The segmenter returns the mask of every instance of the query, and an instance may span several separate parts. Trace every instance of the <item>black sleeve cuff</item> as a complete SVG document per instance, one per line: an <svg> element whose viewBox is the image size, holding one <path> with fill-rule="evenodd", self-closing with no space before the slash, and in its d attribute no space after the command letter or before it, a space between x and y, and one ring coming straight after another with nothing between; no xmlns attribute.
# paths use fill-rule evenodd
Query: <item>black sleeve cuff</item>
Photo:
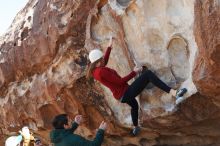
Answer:
<svg viewBox="0 0 220 146"><path fill-rule="evenodd" d="M73 126L74 128L79 126L79 124L74 121L72 124L72 128Z"/></svg>
<svg viewBox="0 0 220 146"><path fill-rule="evenodd" d="M97 133L98 132L100 134L104 135L104 132L106 132L102 129L98 129Z"/></svg>

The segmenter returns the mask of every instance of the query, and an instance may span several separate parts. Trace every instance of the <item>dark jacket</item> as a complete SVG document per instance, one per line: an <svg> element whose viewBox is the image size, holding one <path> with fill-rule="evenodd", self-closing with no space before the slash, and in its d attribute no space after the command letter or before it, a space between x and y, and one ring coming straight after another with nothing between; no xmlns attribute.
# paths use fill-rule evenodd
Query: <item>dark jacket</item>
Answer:
<svg viewBox="0 0 220 146"><path fill-rule="evenodd" d="M100 129L97 131L96 136L92 141L86 139L78 135L72 133L77 129L78 125L78 124L74 122L72 125L73 126L69 129L55 129L50 132L50 137L52 144L53 142L55 146L101 146L102 143L104 138L104 130Z"/></svg>

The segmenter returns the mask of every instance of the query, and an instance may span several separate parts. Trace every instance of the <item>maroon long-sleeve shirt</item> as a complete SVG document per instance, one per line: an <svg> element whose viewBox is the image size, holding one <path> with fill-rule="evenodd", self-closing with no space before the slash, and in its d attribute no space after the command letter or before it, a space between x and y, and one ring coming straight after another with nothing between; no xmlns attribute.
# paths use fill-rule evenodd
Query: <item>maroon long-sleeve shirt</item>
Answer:
<svg viewBox="0 0 220 146"><path fill-rule="evenodd" d="M112 91L113 95L116 99L120 99L124 94L128 87L129 86L127 82L131 79L136 76L136 72L132 71L131 73L124 77L119 76L117 72L116 71L105 66L103 67L98 67L94 69L93 73L93 77L107 87ZM108 47L104 57L105 65L107 64L109 59L110 53L112 48L110 47Z"/></svg>

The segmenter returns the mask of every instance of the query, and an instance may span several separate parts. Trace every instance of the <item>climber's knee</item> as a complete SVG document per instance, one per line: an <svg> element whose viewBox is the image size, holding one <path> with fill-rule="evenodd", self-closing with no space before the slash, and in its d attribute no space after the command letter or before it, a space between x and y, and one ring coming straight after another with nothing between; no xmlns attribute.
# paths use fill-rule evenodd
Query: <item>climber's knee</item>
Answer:
<svg viewBox="0 0 220 146"><path fill-rule="evenodd" d="M146 70L143 74L146 76L150 76L154 73L150 70Z"/></svg>

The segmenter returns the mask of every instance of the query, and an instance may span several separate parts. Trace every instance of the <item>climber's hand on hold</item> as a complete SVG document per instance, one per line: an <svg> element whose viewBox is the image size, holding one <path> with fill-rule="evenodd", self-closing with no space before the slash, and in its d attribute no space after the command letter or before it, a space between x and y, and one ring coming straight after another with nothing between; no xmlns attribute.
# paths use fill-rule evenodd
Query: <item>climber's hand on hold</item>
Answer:
<svg viewBox="0 0 220 146"><path fill-rule="evenodd" d="M142 67L135 66L133 70L134 71L138 74L141 73L142 69Z"/></svg>
<svg viewBox="0 0 220 146"><path fill-rule="evenodd" d="M107 126L107 123L103 121L102 122L99 127L99 129L106 130Z"/></svg>
<svg viewBox="0 0 220 146"><path fill-rule="evenodd" d="M82 119L82 115L78 115L75 117L75 121L78 125L79 124L81 123L83 118Z"/></svg>

